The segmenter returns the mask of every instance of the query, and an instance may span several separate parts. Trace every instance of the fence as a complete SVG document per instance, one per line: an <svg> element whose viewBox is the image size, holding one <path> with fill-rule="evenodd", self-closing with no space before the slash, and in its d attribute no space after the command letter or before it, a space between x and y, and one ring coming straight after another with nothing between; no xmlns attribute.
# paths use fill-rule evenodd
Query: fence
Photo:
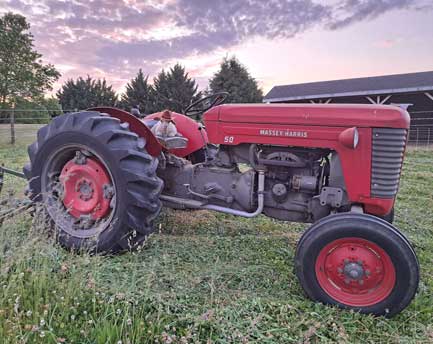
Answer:
<svg viewBox="0 0 433 344"><path fill-rule="evenodd" d="M53 117L62 113L72 112L78 110L69 110L59 111L58 109L52 110L48 110L26 109L22 110L18 109L0 109L0 144L27 144L33 142L36 137L36 133L38 129L49 122ZM417 112L411 112L411 125L409 133L409 143L413 146L433 146L433 111L419 111Z"/></svg>
<svg viewBox="0 0 433 344"><path fill-rule="evenodd" d="M433 111L410 111L411 123L409 135L409 142L416 146L424 146L433 144Z"/></svg>
<svg viewBox="0 0 433 344"><path fill-rule="evenodd" d="M52 117L59 115L63 113L71 112L70 110L64 111L57 109L52 110L46 109L42 110L38 109L0 109L0 144L12 144L19 143L28 144L35 140L36 136L37 130L51 121Z"/></svg>

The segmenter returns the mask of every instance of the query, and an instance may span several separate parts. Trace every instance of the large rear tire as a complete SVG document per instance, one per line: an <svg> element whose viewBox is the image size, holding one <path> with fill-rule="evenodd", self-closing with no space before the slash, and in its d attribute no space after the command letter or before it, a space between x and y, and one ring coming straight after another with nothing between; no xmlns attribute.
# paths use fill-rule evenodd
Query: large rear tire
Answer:
<svg viewBox="0 0 433 344"><path fill-rule="evenodd" d="M24 171L29 183L30 196L36 201L43 202L59 241L65 248L102 253L114 253L134 248L141 244L153 230L153 222L162 207L159 198L164 182L156 176L158 161L146 152L144 139L130 131L127 124L101 113L87 111L59 116L38 131L37 140L28 149L30 164L25 166Z"/></svg>
<svg viewBox="0 0 433 344"><path fill-rule="evenodd" d="M419 267L415 253L407 239L395 227L383 220L370 215L346 213L328 216L314 224L304 233L298 244L295 260L296 272L300 282L307 295L312 299L316 301L362 312L390 317L403 310L412 300L417 290L419 279Z"/></svg>

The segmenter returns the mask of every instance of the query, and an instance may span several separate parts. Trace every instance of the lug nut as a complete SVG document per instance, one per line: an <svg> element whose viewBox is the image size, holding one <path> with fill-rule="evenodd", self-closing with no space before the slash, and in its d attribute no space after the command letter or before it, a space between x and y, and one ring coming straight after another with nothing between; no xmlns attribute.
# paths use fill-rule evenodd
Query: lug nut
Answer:
<svg viewBox="0 0 433 344"><path fill-rule="evenodd" d="M91 216L92 215L81 215L78 220L78 224L77 224L78 229L86 229L90 228L93 223Z"/></svg>
<svg viewBox="0 0 433 344"><path fill-rule="evenodd" d="M82 165L86 164L86 162L87 158L83 155L81 151L76 151L76 156L75 154L74 162L78 165Z"/></svg>
<svg viewBox="0 0 433 344"><path fill-rule="evenodd" d="M112 186L108 184L104 184L103 187L103 197L106 199L111 199L114 195L114 190L113 186Z"/></svg>

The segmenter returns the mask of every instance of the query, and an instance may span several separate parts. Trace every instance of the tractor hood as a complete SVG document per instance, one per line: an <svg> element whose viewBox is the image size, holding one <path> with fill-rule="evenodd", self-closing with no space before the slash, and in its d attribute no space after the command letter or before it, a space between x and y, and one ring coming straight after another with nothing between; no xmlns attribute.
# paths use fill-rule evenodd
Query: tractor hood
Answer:
<svg viewBox="0 0 433 344"><path fill-rule="evenodd" d="M205 122L213 122L211 121L242 123L257 124L294 125L321 126L344 127L358 127L409 128L410 120L409 114L404 110L396 106L382 105L340 104L225 104L213 108L205 113L204 118Z"/></svg>

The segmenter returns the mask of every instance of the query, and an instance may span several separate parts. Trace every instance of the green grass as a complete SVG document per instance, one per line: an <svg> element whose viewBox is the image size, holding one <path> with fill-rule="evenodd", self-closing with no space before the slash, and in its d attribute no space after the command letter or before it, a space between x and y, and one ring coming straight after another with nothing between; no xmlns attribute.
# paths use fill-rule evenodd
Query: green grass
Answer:
<svg viewBox="0 0 433 344"><path fill-rule="evenodd" d="M197 212L165 210L159 220L157 233L152 235L141 251L111 257L72 254L58 247L40 225L32 225L32 219L27 213L6 221L0 229L0 343L257 343L316 343L320 342L385 343L433 343L433 188L433 150L409 150L405 164L397 206L396 224L411 240L419 257L421 268L421 284L416 298L406 310L393 319L377 318L313 303L305 297L295 277L293 262L296 242L306 226L275 221L264 217L248 220L205 211ZM20 168L27 160L25 147L0 146L0 161L11 167ZM25 184L7 176L6 184L16 190L17 196Z"/></svg>
<svg viewBox="0 0 433 344"><path fill-rule="evenodd" d="M34 141L35 135L37 130L45 124L23 124L19 123L14 126L15 130L15 134L16 142L20 144L29 144ZM11 143L11 128L10 124L6 124L5 121L0 119L1 123L0 124L0 145L5 145Z"/></svg>

